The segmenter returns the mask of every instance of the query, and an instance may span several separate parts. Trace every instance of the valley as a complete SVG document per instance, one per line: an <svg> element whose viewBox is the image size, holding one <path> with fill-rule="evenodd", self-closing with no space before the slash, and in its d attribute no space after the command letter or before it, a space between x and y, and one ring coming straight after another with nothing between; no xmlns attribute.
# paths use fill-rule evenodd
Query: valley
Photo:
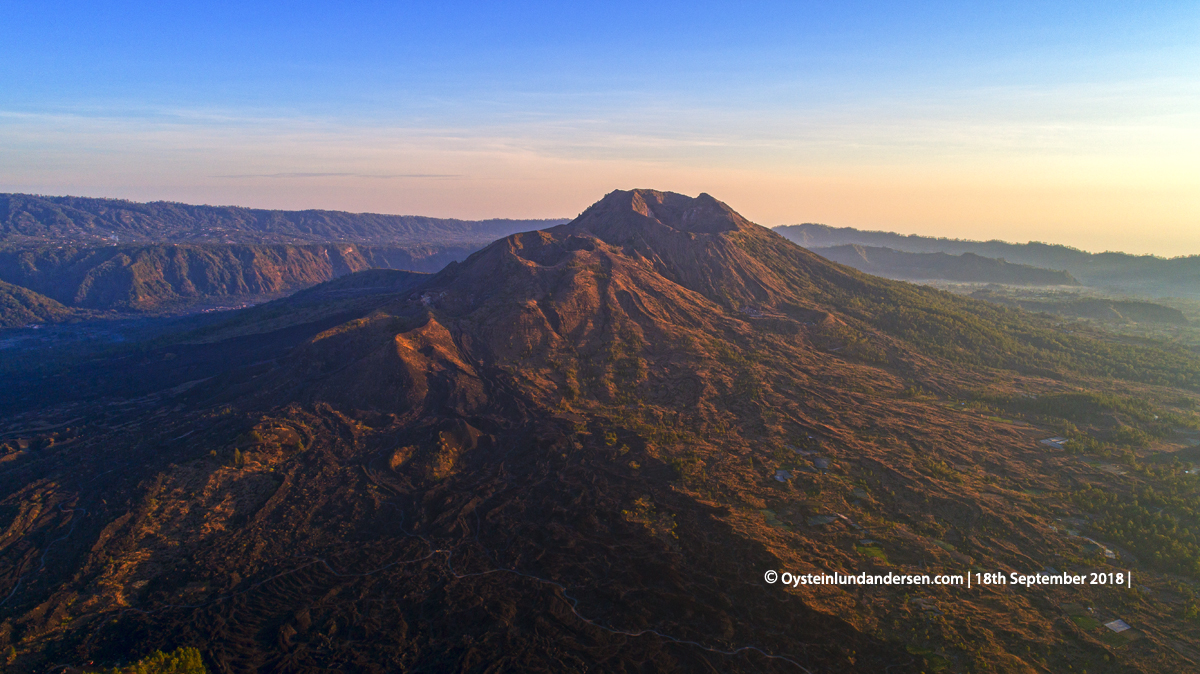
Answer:
<svg viewBox="0 0 1200 674"><path fill-rule="evenodd" d="M292 212L84 198L0 194L0 329L73 322L183 315L217 308L258 304L352 272L378 268L433 272L476 251L497 238L519 231L558 224L564 221L502 220L475 221L323 211Z"/></svg>

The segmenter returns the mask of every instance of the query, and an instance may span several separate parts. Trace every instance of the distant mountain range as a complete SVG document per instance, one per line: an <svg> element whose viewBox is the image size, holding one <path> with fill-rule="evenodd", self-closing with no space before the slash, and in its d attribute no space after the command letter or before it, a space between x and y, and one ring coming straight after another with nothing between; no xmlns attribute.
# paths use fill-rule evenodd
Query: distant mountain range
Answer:
<svg viewBox="0 0 1200 674"><path fill-rule="evenodd" d="M475 221L402 215L390 215L317 210L295 211L268 210L226 206L189 205L171 202L143 203L114 199L16 194L0 194L0 243L61 243L78 244L129 243L240 243L244 244L349 242L379 244L485 244L513 233L551 227L567 220L529 220L495 219Z"/></svg>
<svg viewBox="0 0 1200 674"><path fill-rule="evenodd" d="M926 253L910 253L883 247L864 246L855 244L816 249L822 256L865 272L894 279L928 280L936 279L966 282L976 282L1042 286L1053 285L1081 285L1072 275L1064 271L1051 270L968 253L954 255L942 252Z"/></svg>
<svg viewBox="0 0 1200 674"><path fill-rule="evenodd" d="M187 312L200 306L266 299L365 269L386 268L432 273L506 235L550 227L564 220L463 220L325 211L277 211L232 207L199 206L165 202L141 203L112 199L0 194L0 280L14 287L1 289L5 310L0 313L0 328L111 315L96 312ZM906 280L941 280L1038 286L1087 285L1147 296L1200 297L1200 257L1171 259L1113 253L1095 255L1063 246L937 239L808 224L775 228L777 233L828 258L871 274ZM1051 307L1068 313L1151 316L1162 312L1124 312L1092 307Z"/></svg>
<svg viewBox="0 0 1200 674"><path fill-rule="evenodd" d="M911 253L945 253L953 255L971 254L999 259L1012 263L1065 271L1085 285L1150 297L1177 297L1200 298L1200 256L1177 257L1168 259L1149 255L1141 256L1118 252L1090 253L1066 246L1034 242L1019 244L996 241L977 241L904 235L888 232L829 227L821 224L803 224L775 227L775 231L792 241L823 254L825 249L850 245L881 247Z"/></svg>

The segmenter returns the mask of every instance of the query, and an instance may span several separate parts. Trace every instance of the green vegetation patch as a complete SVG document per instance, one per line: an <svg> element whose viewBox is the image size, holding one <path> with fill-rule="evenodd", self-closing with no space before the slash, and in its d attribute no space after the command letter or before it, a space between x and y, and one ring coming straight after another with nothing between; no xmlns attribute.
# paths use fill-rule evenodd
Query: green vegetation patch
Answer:
<svg viewBox="0 0 1200 674"><path fill-rule="evenodd" d="M935 460L927 459L919 460L918 465L929 475L937 479L959 484L963 483L964 479L962 473L946 462L942 460Z"/></svg>
<svg viewBox="0 0 1200 674"><path fill-rule="evenodd" d="M181 647L169 653L157 651L137 662L126 666L103 670L104 674L208 674L198 649L191 647Z"/></svg>
<svg viewBox="0 0 1200 674"><path fill-rule="evenodd" d="M957 548L953 545L944 541L938 540L933 540L932 543L940 548L949 552L957 552Z"/></svg>
<svg viewBox="0 0 1200 674"><path fill-rule="evenodd" d="M1042 395L1036 398L1012 398L1009 405L1018 409L1043 415L1061 418L1077 423L1091 423L1106 415L1119 414L1140 422L1150 422L1155 418L1153 406L1145 400L1094 392L1071 392L1066 393Z"/></svg>
<svg viewBox="0 0 1200 674"><path fill-rule="evenodd" d="M783 529L788 529L789 527L782 521L778 519L777 514L773 511L768 509L764 509L760 511L762 514L766 523L770 526Z"/></svg>
<svg viewBox="0 0 1200 674"><path fill-rule="evenodd" d="M1098 636L1102 642L1111 647L1118 648L1128 645L1133 639L1124 636L1134 630L1127 630L1126 632L1116 633L1106 629Z"/></svg>
<svg viewBox="0 0 1200 674"><path fill-rule="evenodd" d="M855 545L855 551L864 557L877 559L884 563L889 563L888 559L884 550L880 547L873 545L864 546L860 545Z"/></svg>
<svg viewBox="0 0 1200 674"><path fill-rule="evenodd" d="M1099 517L1092 523L1091 528L1101 538L1130 549L1141 560L1160 570L1188 575L1200 579L1200 475L1187 475L1177 465L1163 470L1155 486L1144 486L1121 494L1091 486L1075 492L1070 497L1075 504Z"/></svg>
<svg viewBox="0 0 1200 674"><path fill-rule="evenodd" d="M1087 454L1118 459L1132 466L1137 462L1134 450L1146 448L1155 440L1177 438L1179 429L1194 429L1200 427L1200 418L1189 412L1179 412L1163 408L1143 399L1091 391L1078 391L1043 395L1036 397L1021 395L1001 395L980 391L964 408L989 417L999 414L1007 414L1053 427L1067 439L1062 448L1071 454Z"/></svg>
<svg viewBox="0 0 1200 674"><path fill-rule="evenodd" d="M935 653L933 650L909 645L906 650L911 654L918 656L924 659L924 664L923 671L928 672L940 672L946 670L952 664L949 660Z"/></svg>

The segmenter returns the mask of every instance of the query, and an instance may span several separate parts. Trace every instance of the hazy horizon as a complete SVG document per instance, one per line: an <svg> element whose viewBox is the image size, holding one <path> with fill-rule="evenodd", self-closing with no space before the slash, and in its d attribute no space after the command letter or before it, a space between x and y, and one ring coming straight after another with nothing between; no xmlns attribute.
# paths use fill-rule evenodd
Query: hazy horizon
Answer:
<svg viewBox="0 0 1200 674"><path fill-rule="evenodd" d="M318 207L298 209L250 206L234 203L192 203L167 199L141 200L118 197L105 197L82 194L42 194L22 193L45 198L90 198L123 200L138 203L180 203L191 206L199 206L219 208L240 208L287 211L340 211L358 215L363 214L369 215L433 217L471 221L500 220L572 220L575 216L552 216L523 218L506 216L486 216L470 218L462 218L455 216L434 216L424 213L412 213L369 211L351 211ZM1166 259L1200 256L1200 253L1173 255L1163 255L1155 253L1135 253L1130 251L1109 249L1088 249L1065 241L1059 242L1035 239L1019 240L965 236L947 236L928 234L917 231L909 232L868 227L854 227L812 222L793 222L774 225L761 225L768 228L791 227L805 225L817 225L837 229L845 227L871 233L887 233L909 236L927 237L979 242L1000 241L1007 243L1021 245L1036 243L1051 245L1060 245L1092 254L1109 253L1119 253L1135 255L1149 255Z"/></svg>
<svg viewBox="0 0 1200 674"><path fill-rule="evenodd" d="M0 75L0 191L224 204L293 210L311 208L479 219L571 217L613 188L650 187L692 194L706 191L766 227L804 222L933 236L1060 243L1091 251L1113 250L1170 257L1200 253L1200 8L1193 4L1016 3L997 8L867 2L831 7L770 2L726 6L681 4L565 8L536 2L500 7L453 3L429 6L223 4L192 8L143 3L64 10L19 1L6 9L14 29L0 49L8 68Z"/></svg>

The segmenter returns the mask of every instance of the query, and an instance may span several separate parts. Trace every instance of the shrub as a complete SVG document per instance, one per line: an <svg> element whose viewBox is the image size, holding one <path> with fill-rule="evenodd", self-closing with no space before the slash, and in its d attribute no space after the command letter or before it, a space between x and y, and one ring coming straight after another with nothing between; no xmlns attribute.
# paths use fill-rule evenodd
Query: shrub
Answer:
<svg viewBox="0 0 1200 674"><path fill-rule="evenodd" d="M160 650L155 652L136 663L122 667L105 670L105 674L207 674L207 670L203 663L199 650L192 647L181 647L167 654Z"/></svg>

